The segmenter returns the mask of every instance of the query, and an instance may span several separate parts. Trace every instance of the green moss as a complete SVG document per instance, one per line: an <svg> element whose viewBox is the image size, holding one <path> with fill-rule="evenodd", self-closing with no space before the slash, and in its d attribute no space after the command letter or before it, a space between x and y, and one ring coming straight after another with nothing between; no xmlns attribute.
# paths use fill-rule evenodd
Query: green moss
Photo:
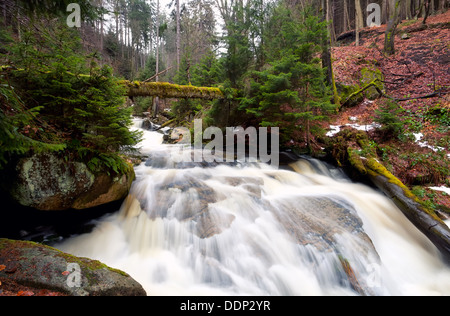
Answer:
<svg viewBox="0 0 450 316"><path fill-rule="evenodd" d="M342 101L341 104L343 106L347 106L351 107L356 105L363 101L364 97L362 93L355 93L361 89L361 88L358 84L354 85L350 85L336 84L337 92L338 90L340 100Z"/></svg>
<svg viewBox="0 0 450 316"><path fill-rule="evenodd" d="M376 176L381 175L385 177L389 180L389 182L394 184L400 187L406 193L408 197L415 197L417 200L417 197L413 195L411 191L397 178L391 173L379 162L375 159L371 158L367 160L365 164L369 170L369 173Z"/></svg>
<svg viewBox="0 0 450 316"><path fill-rule="evenodd" d="M103 269L106 269L124 276L129 276L128 274L120 270L112 268L101 262L97 260L93 260L86 258L79 257L60 251L60 250L50 246L29 241L25 241L5 239L0 239L0 250L7 248L12 249L16 249L41 247L55 252L57 257L63 258L66 261L70 263L75 263L79 264L83 268L92 271Z"/></svg>
<svg viewBox="0 0 450 316"><path fill-rule="evenodd" d="M368 67L361 69L361 77L360 82L361 86L365 86L372 83L375 85L369 88L365 91L366 97L371 100L377 99L380 95L379 91L385 92L385 88L383 83L384 79L384 75L378 68L374 67Z"/></svg>
<svg viewBox="0 0 450 316"><path fill-rule="evenodd" d="M348 159L351 165L359 171L362 175L366 175L367 173L367 171L361 158L360 159L360 155L354 150L350 148L348 148L347 151L348 155Z"/></svg>
<svg viewBox="0 0 450 316"><path fill-rule="evenodd" d="M55 248L51 248L54 250L58 251L59 255L58 256L65 259L67 262L79 264L82 269L86 269L89 271L94 271L104 269L114 272L126 277L129 277L129 275L123 271L122 271L118 269L112 268L101 262L97 260L88 259L88 258L77 257L67 253L65 253ZM87 275L87 276L89 280L89 275Z"/></svg>
<svg viewBox="0 0 450 316"><path fill-rule="evenodd" d="M223 99L224 95L219 88L207 87L198 87L190 85L186 86L168 83L166 82L137 82L121 81L128 89L127 95L132 97L143 96L157 96L163 98L189 98L212 99Z"/></svg>
<svg viewBox="0 0 450 316"><path fill-rule="evenodd" d="M344 167L349 164L362 175L367 175L374 178L381 176L387 179L387 181L401 189L405 198L399 197L393 197L397 205L401 205L405 211L412 209L410 204L409 206L407 200L411 201L415 206L428 214L438 222L442 222L435 212L421 200L401 181L396 177L381 163L377 160L376 143L370 141L366 133L362 131L347 130L343 130L333 138L333 143L330 150L332 156L339 166ZM361 148L361 152L356 149L358 144ZM364 153L365 158L360 156Z"/></svg>
<svg viewBox="0 0 450 316"><path fill-rule="evenodd" d="M421 209L427 213L439 222L443 222L441 220L433 210L425 206L423 202L407 187L397 178L391 173L380 163L375 159L371 158L364 162L367 168L368 174L375 177L381 175L388 179L389 183L395 184L397 186L402 189L405 196L415 202L422 206ZM398 203L404 204L398 197L394 197Z"/></svg>

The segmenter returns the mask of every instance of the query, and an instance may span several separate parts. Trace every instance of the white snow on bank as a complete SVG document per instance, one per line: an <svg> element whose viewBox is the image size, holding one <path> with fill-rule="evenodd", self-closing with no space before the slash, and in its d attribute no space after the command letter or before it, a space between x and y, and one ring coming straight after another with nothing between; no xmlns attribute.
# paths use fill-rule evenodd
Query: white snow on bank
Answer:
<svg viewBox="0 0 450 316"><path fill-rule="evenodd" d="M445 150L445 148L437 146L437 147L432 146L430 145L425 141L426 142L421 142L421 138L422 139L424 135L421 133L413 133L416 142L419 146L429 148L436 152Z"/></svg>
<svg viewBox="0 0 450 316"><path fill-rule="evenodd" d="M421 133L413 133L414 137L415 137L415 141L419 146L433 150L434 152L443 151L445 150L445 148L438 146L437 147L429 145L426 141L423 142L421 141L424 135ZM450 154L447 154L447 157L450 158Z"/></svg>
<svg viewBox="0 0 450 316"><path fill-rule="evenodd" d="M358 130L365 131L369 131L376 128L380 128L382 126L381 125L377 123L373 123L368 125L361 125L354 123L356 124L347 124L339 126L335 125L330 125L330 131L325 136L332 137L341 131L341 127L348 126Z"/></svg>
<svg viewBox="0 0 450 316"><path fill-rule="evenodd" d="M340 132L342 127L347 126L351 127L358 130L365 131L369 131L378 128L382 127L379 123L374 123L367 125L361 125L354 123L355 124L335 125L330 125L329 130L326 135L328 137L333 137ZM446 149L442 147L429 145L428 142L421 140L425 136L421 133L413 133L414 137L415 137L415 141L419 146L433 150L434 152L445 151ZM352 121L357 121L357 117L352 116L350 119ZM447 154L447 156L450 160L450 154Z"/></svg>
<svg viewBox="0 0 450 316"><path fill-rule="evenodd" d="M332 137L336 134L340 132L340 126L332 125L329 126L330 130L326 135L326 136L331 137Z"/></svg>
<svg viewBox="0 0 450 316"><path fill-rule="evenodd" d="M441 191L446 193L450 195L450 188L449 188L442 186L440 187L428 187L431 189L437 191Z"/></svg>

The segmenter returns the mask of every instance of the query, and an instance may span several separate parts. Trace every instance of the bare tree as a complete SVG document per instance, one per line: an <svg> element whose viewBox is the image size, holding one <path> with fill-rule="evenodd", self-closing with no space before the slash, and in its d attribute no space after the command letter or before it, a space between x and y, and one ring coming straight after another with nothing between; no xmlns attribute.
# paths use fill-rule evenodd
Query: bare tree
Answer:
<svg viewBox="0 0 450 316"><path fill-rule="evenodd" d="M176 45L176 51L177 67L177 71L181 70L180 69L180 57L181 43L180 24L180 0L176 0Z"/></svg>
<svg viewBox="0 0 450 316"><path fill-rule="evenodd" d="M356 22L355 20L356 40L355 45L358 46L359 46L360 32L360 30L363 26L363 15L361 5L361 0L355 0L355 6Z"/></svg>
<svg viewBox="0 0 450 316"><path fill-rule="evenodd" d="M390 16L385 34L384 53L387 55L391 55L395 53L395 32L396 34L397 27L401 20L400 11L400 5L402 2L402 0L395 0L395 4Z"/></svg>

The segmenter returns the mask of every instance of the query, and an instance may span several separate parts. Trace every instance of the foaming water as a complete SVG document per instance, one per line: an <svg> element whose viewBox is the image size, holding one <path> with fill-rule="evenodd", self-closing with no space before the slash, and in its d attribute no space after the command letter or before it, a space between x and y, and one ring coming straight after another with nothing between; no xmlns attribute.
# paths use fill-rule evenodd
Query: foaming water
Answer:
<svg viewBox="0 0 450 316"><path fill-rule="evenodd" d="M91 233L73 237L55 246L59 249L77 255L99 260L111 266L125 271L142 284L149 295L450 295L450 269L441 260L437 250L403 215L388 199L366 186L352 183L339 171L314 160L301 160L291 165L291 170L277 170L262 164L246 164L205 166L177 163L172 160L174 146L161 145L163 135L153 132L145 132L142 151L150 156L149 160L136 168L137 178L128 197L119 212L102 219Z"/></svg>

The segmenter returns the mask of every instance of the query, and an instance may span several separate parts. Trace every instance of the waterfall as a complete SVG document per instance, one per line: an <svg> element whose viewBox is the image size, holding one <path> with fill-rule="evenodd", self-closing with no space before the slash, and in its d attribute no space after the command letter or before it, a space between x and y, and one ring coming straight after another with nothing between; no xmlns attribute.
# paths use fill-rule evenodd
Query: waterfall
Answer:
<svg viewBox="0 0 450 316"><path fill-rule="evenodd" d="M67 239L56 245L60 250L76 255L99 260L110 266L125 271L143 285L148 295L186 295L190 296L239 295L450 295L450 268L443 263L437 250L431 242L411 224L390 200L367 186L351 182L342 172L316 160L301 160L284 169L276 169L264 164L249 163L205 165L201 164L184 164L171 159L179 148L175 145L162 145L162 133L145 131L141 150L149 159L135 168L137 178L128 197L118 212L98 220L92 232Z"/></svg>

